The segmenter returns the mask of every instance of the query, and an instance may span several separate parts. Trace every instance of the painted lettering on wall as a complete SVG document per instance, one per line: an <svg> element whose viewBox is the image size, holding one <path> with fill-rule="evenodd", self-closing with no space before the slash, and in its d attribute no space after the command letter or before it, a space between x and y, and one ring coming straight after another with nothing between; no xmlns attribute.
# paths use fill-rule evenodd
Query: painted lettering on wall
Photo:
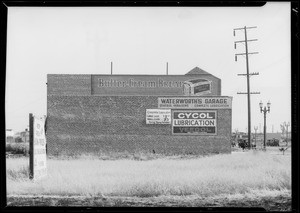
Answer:
<svg viewBox="0 0 300 213"><path fill-rule="evenodd" d="M150 88L162 87L179 88L183 87L183 81L167 81L159 78L156 80L148 81L136 80L132 78L128 79L129 80L124 80L108 79L98 78L98 87L132 87L137 88L141 87Z"/></svg>
<svg viewBox="0 0 300 213"><path fill-rule="evenodd" d="M188 96L197 96L205 94L207 94L211 93L212 81L208 81L210 80L199 78L201 79L192 79L184 82L184 94Z"/></svg>
<svg viewBox="0 0 300 213"><path fill-rule="evenodd" d="M190 96L194 95L201 96L204 94L215 95L221 95L220 83L219 79L211 75L206 75L207 80L201 78L201 75L134 75L91 75L91 94L94 95L145 95L178 96ZM185 88L190 88L189 90L191 93L184 92ZM187 80L192 86L187 85ZM193 82L194 79L200 82Z"/></svg>
<svg viewBox="0 0 300 213"><path fill-rule="evenodd" d="M159 97L158 100L158 108L169 108L173 109L180 108L185 109L183 108L204 109L210 108L223 109L230 109L232 105L232 97L192 97L194 98L188 97Z"/></svg>
<svg viewBox="0 0 300 213"><path fill-rule="evenodd" d="M169 109L146 109L146 124L171 124L171 110Z"/></svg>

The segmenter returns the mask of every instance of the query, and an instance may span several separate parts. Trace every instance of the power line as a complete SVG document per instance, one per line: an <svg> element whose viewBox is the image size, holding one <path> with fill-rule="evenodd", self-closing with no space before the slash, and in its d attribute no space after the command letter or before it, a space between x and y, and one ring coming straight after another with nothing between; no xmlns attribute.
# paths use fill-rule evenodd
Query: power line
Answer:
<svg viewBox="0 0 300 213"><path fill-rule="evenodd" d="M246 56L246 70L247 70L246 74L237 74L240 76L246 76L247 78L247 92L239 92L236 94L247 94L248 106L248 137L249 149L251 149L251 112L250 95L253 94L260 94L260 92L250 92L250 76L257 75L259 75L259 73L249 73L249 62L248 55L253 54L258 54L258 52L249 52L248 49L248 42L257 41L257 39L248 39L247 36L247 29L250 29L257 28L256 26L250 27L246 27L246 26L242 28L237 28L233 29L233 33L235 37L235 32L238 30L244 30L245 40L241 40L237 41L234 42L234 47L236 50L236 45L239 43L245 44L245 52L243 53L239 53L235 54L235 61L237 61L238 56Z"/></svg>

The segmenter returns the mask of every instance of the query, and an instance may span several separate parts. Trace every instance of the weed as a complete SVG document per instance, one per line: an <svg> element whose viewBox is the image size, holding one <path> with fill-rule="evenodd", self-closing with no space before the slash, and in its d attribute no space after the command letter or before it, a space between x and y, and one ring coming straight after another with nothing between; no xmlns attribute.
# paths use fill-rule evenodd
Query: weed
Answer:
<svg viewBox="0 0 300 213"><path fill-rule="evenodd" d="M7 190L8 194L64 195L85 195L122 196L128 196L147 197L169 195L183 195L214 196L224 194L248 193L252 190L265 190L269 191L280 190L291 190L291 159L285 155L271 155L267 153L257 153L247 152L238 154L223 154L194 158L182 158L173 156L168 158L157 158L153 160L146 160L150 156L140 155L127 155L128 159L117 159L117 157L113 160L102 160L94 156L67 159L48 159L48 175L46 178L33 182L29 180L25 171L29 162L28 158L16 159L7 159Z"/></svg>

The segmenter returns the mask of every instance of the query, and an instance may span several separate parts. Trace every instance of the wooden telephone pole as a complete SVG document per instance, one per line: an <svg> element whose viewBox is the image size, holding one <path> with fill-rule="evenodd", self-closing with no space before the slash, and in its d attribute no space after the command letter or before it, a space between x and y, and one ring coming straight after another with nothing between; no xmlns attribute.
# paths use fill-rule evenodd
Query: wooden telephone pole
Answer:
<svg viewBox="0 0 300 213"><path fill-rule="evenodd" d="M246 70L247 70L246 74L237 74L240 76L246 76L247 78L247 92L239 92L236 94L247 94L248 106L248 135L249 149L251 149L251 110L250 95L253 94L261 94L258 92L250 92L250 76L255 75L259 75L259 73L249 73L249 64L248 55L251 54L256 54L259 52L249 52L248 49L248 42L257 41L257 39L249 39L248 41L247 34L247 29L252 29L257 27L246 27L246 26L242 28L235 28L233 31L235 37L235 31L238 30L244 30L245 40L235 41L234 43L234 47L236 50L236 44L239 43L244 43L245 45L245 53L241 53L235 54L235 61L237 61L237 56L245 55L246 57Z"/></svg>
<svg viewBox="0 0 300 213"><path fill-rule="evenodd" d="M166 64L166 75L168 75L168 61Z"/></svg>
<svg viewBox="0 0 300 213"><path fill-rule="evenodd" d="M113 75L113 62L111 62L111 75Z"/></svg>

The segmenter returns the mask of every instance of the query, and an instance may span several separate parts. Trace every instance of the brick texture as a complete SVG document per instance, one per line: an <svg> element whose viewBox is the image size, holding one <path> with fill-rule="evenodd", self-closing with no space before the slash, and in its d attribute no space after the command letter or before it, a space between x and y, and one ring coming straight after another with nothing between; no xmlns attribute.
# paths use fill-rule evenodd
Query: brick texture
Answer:
<svg viewBox="0 0 300 213"><path fill-rule="evenodd" d="M66 75L60 74L48 74L47 77L47 95L69 95L73 96L82 95L90 95L91 93L91 75L72 75L64 74Z"/></svg>
<svg viewBox="0 0 300 213"><path fill-rule="evenodd" d="M84 90L82 95L73 95L62 93L59 95L51 89L48 94L47 107L47 147L49 155L73 155L89 153L110 152L121 152L126 151L130 153L139 152L152 152L154 149L156 153L167 154L197 154L220 153L231 153L230 141L231 135L231 109L221 109L217 110L217 135L213 136L182 136L172 135L172 125L147 125L145 119L146 109L157 108L157 102L158 96L98 96L86 95L89 90ZM84 81L81 81L83 89L85 87Z"/></svg>

